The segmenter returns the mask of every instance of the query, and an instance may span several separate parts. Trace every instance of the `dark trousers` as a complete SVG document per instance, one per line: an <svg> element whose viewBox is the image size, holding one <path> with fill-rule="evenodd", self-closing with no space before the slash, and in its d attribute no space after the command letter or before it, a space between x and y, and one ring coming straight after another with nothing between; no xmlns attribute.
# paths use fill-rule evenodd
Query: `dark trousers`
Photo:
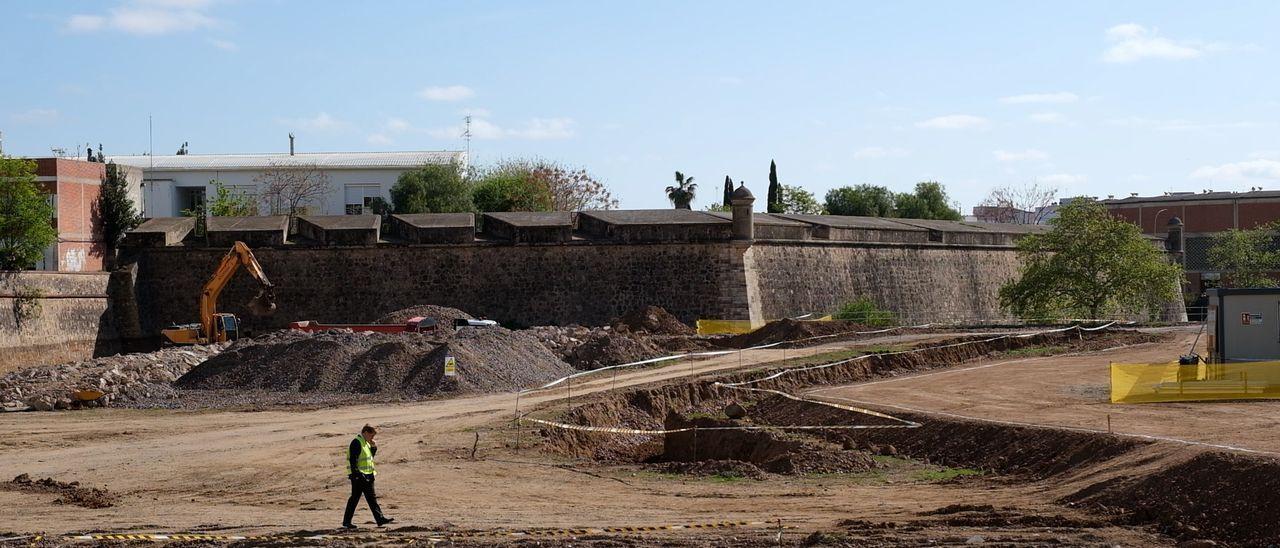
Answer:
<svg viewBox="0 0 1280 548"><path fill-rule="evenodd" d="M364 496L371 510L376 522L382 522L384 518L377 500L374 484L374 476L370 475L368 476L358 475L356 479L351 479L351 494L347 502L343 521L343 525L351 525L354 512L361 496Z"/></svg>

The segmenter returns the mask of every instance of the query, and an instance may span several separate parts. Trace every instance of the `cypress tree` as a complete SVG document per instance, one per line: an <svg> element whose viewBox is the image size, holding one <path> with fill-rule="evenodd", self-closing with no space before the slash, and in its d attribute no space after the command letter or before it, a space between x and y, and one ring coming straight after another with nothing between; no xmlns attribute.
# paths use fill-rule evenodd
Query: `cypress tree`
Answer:
<svg viewBox="0 0 1280 548"><path fill-rule="evenodd" d="M98 206L102 221L105 243L108 248L115 249L122 239L125 232L137 227L141 221L134 204L128 193L128 185L123 171L113 162L106 166L106 178L101 187Z"/></svg>
<svg viewBox="0 0 1280 548"><path fill-rule="evenodd" d="M776 163L771 159L769 178L769 183L767 201L767 211L770 213L779 213L783 212L781 190L777 176Z"/></svg>
<svg viewBox="0 0 1280 548"><path fill-rule="evenodd" d="M726 175L724 183L723 196L723 200L722 205L727 208L727 207L731 206L731 198L733 190L733 183L730 177Z"/></svg>

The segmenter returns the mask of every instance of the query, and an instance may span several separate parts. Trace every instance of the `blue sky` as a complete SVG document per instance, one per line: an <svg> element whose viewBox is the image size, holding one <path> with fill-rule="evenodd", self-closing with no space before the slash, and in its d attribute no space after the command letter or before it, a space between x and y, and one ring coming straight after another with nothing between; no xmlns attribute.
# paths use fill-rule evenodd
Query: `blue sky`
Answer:
<svg viewBox="0 0 1280 548"><path fill-rule="evenodd" d="M148 149L147 116L153 116L155 152L171 153L187 140L193 153L283 151L291 130L304 151L460 149L462 117L473 115L472 158L478 164L505 157L539 156L585 167L605 180L626 208L669 207L662 191L679 169L704 184L695 208L716 201L725 174L763 194L770 159L777 160L781 180L822 194L836 186L871 182L906 191L922 179L940 180L966 212L996 186L1056 185L1063 195L1099 195L1280 187L1280 3L1274 2L669 2L330 2L223 0L116 0L73 2L0 0L0 125L7 154L48 155L51 148L103 143L109 153L142 153Z"/></svg>

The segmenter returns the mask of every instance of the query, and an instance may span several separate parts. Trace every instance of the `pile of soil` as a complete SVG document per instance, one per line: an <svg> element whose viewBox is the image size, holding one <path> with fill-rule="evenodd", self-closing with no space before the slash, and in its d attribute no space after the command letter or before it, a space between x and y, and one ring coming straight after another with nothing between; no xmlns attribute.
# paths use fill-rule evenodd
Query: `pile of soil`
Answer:
<svg viewBox="0 0 1280 548"><path fill-rule="evenodd" d="M179 388L199 390L258 390L289 393L362 394L398 398L416 398L444 391L486 391L512 390L550 381L572 372L572 368L558 358L530 335L497 327L467 329L444 337L429 334L409 333L388 334L331 330L320 332L279 331L262 337L237 342L221 354L202 363L180 378L176 384ZM457 359L458 376L453 378L444 378L444 362L448 355Z"/></svg>
<svg viewBox="0 0 1280 548"><path fill-rule="evenodd" d="M647 306L641 309L633 311L613 320L611 324L614 329L620 331L643 332L655 335L694 335L697 330L685 324L661 307L655 306Z"/></svg>
<svg viewBox="0 0 1280 548"><path fill-rule="evenodd" d="M751 332L721 339L716 344L731 348L742 348L821 336L847 334L851 337L853 332L870 331L875 329L854 322L841 320L821 321L808 321L789 319L782 319L770 323ZM831 337L832 341L838 337Z"/></svg>
<svg viewBox="0 0 1280 548"><path fill-rule="evenodd" d="M768 474L753 463L735 460L706 460L693 462L669 462L652 465L654 470L661 473L689 475L702 477L709 476L718 476L724 478L747 478L757 480L768 479Z"/></svg>
<svg viewBox="0 0 1280 548"><path fill-rule="evenodd" d="M714 429L745 425L735 420L705 417L689 418L675 412L669 413L664 423L667 429L680 429L695 426L704 430L669 433L664 437L661 461L694 462L724 460L750 463L765 471L778 474L849 473L869 470L877 466L869 453L826 441L811 435L777 430L752 430Z"/></svg>
<svg viewBox="0 0 1280 548"><path fill-rule="evenodd" d="M7 411L33 410L45 411L127 404L143 399L171 397L174 392L171 383L196 365L227 348L227 342L210 345L168 348L154 352L115 355L59 365L31 367L11 372L0 378L0 405ZM90 401L83 401L74 394L88 395L85 391L93 391L103 396Z"/></svg>
<svg viewBox="0 0 1280 548"><path fill-rule="evenodd" d="M427 304L415 306L395 311L378 318L374 323L383 324L401 324L414 317L422 317L435 319L440 330L451 329L455 319L475 319L472 315L458 309L443 306Z"/></svg>
<svg viewBox="0 0 1280 548"><path fill-rule="evenodd" d="M580 370L591 370L609 366L640 361L667 355L665 351L646 338L632 336L617 332L597 332L566 354L565 360Z"/></svg>
<svg viewBox="0 0 1280 548"><path fill-rule="evenodd" d="M113 506L117 496L110 493L105 489L83 487L77 482L68 483L57 481L51 478L32 480L28 474L24 473L7 482L0 483L0 489L32 493L52 493L60 496L53 503L58 504L69 504L94 509L108 508Z"/></svg>

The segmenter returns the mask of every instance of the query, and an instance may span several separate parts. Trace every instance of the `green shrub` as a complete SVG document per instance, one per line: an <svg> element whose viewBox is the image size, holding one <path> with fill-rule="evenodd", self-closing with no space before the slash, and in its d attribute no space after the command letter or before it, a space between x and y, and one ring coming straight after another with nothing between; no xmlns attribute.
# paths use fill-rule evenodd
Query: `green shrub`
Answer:
<svg viewBox="0 0 1280 548"><path fill-rule="evenodd" d="M893 312L879 308L872 300L866 297L860 297L848 303L832 316L836 319L854 321L865 325L877 327L886 327L898 325L898 319Z"/></svg>

